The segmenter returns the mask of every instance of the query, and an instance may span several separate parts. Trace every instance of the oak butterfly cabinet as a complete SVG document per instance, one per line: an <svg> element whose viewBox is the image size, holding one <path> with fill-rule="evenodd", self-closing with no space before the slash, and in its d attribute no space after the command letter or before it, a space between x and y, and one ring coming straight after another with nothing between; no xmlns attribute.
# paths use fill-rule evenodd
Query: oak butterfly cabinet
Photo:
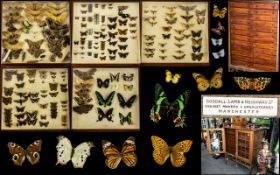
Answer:
<svg viewBox="0 0 280 175"><path fill-rule="evenodd" d="M249 71L254 71L277 72L279 68L278 69L279 50L278 52L279 44L279 1L257 1L249 0L251 1L230 0L229 3L229 32L230 38L229 45L230 43L229 56L229 67L233 69Z"/></svg>

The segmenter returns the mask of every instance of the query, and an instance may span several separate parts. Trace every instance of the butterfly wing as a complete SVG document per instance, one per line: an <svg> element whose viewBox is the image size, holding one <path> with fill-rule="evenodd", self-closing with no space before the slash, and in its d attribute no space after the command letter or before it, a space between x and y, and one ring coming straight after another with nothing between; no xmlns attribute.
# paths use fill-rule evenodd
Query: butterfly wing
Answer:
<svg viewBox="0 0 280 175"><path fill-rule="evenodd" d="M31 144L30 144L26 150L26 156L30 163L33 165L39 162L40 158L40 154L39 153L41 150L42 141L41 140L37 140L35 141Z"/></svg>
<svg viewBox="0 0 280 175"><path fill-rule="evenodd" d="M251 83L250 78L244 77L234 77L234 79L236 83L239 87L241 90L246 90L250 89L251 85Z"/></svg>
<svg viewBox="0 0 280 175"><path fill-rule="evenodd" d="M99 105L101 106L105 105L103 106L106 106L105 100L104 99L100 93L101 92L95 91L95 94L97 98L98 102Z"/></svg>
<svg viewBox="0 0 280 175"><path fill-rule="evenodd" d="M271 78L263 77L258 77L260 78L255 78L254 81L254 89L257 91L261 91L265 89L268 84L269 86L270 81L271 83Z"/></svg>
<svg viewBox="0 0 280 175"><path fill-rule="evenodd" d="M125 164L129 167L134 167L136 165L137 161L137 157L135 153L136 149L135 138L131 136L131 137L128 138L124 143L122 149L122 159Z"/></svg>
<svg viewBox="0 0 280 175"><path fill-rule="evenodd" d="M20 146L17 144L13 142L9 142L8 145L9 151L11 155L12 153L12 161L13 161L15 165L21 166L25 159L25 154L26 154L24 149Z"/></svg>
<svg viewBox="0 0 280 175"><path fill-rule="evenodd" d="M93 142L84 142L80 144L74 149L73 155L71 159L72 163L74 168L83 168L83 167L86 162L87 158L91 155L90 153L90 149L95 146L94 145Z"/></svg>
<svg viewBox="0 0 280 175"><path fill-rule="evenodd" d="M217 69L212 77L210 81L210 88L220 89L223 85L222 76L223 72L223 68L221 67Z"/></svg>
<svg viewBox="0 0 280 175"><path fill-rule="evenodd" d="M172 75L171 71L167 70L165 71L166 75L165 81L168 83L172 80Z"/></svg>
<svg viewBox="0 0 280 175"><path fill-rule="evenodd" d="M181 167L186 161L186 156L185 158L184 153L186 153L190 150L192 143L192 141L190 140L186 140L182 141L176 144L172 149L171 156L170 155L171 162L174 167Z"/></svg>
<svg viewBox="0 0 280 175"><path fill-rule="evenodd" d="M170 155L169 152L168 144L161 138L157 136L151 136L152 145L154 149L153 153L153 157L155 162L160 165L163 165L166 161Z"/></svg>
<svg viewBox="0 0 280 175"><path fill-rule="evenodd" d="M111 106L115 93L115 91L112 91L107 98L105 102L105 106Z"/></svg>
<svg viewBox="0 0 280 175"><path fill-rule="evenodd" d="M203 92L207 90L210 86L209 80L206 79L202 74L194 72L193 74L192 72L192 75L195 80L196 81L198 90Z"/></svg>
<svg viewBox="0 0 280 175"><path fill-rule="evenodd" d="M119 151L117 149L115 145L110 142L106 140L102 140L102 143L103 153L106 158L105 163L110 169L116 169L120 162L122 158Z"/></svg>
<svg viewBox="0 0 280 175"><path fill-rule="evenodd" d="M58 139L58 143L56 147L57 151L57 160L56 165L61 164L61 165L65 165L70 161L72 154L72 149L73 151L72 145L69 139L64 136L58 136L57 139Z"/></svg>

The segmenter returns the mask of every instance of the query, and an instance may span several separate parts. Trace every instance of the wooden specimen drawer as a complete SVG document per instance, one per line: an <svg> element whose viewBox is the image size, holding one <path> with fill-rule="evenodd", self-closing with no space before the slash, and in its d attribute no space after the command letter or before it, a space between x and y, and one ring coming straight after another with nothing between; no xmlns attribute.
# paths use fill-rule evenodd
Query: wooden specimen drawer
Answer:
<svg viewBox="0 0 280 175"><path fill-rule="evenodd" d="M279 2L273 1L266 1L230 0L229 4L230 38L230 65L236 66L240 66L244 68L249 70L268 71L278 71L278 47L279 39L278 33L279 23L278 19L279 13Z"/></svg>

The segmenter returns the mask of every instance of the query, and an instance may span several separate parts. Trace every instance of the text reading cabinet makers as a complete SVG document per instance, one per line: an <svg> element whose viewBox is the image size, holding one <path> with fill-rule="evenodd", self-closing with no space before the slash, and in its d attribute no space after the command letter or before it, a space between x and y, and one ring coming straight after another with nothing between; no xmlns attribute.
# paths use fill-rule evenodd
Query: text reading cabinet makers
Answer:
<svg viewBox="0 0 280 175"><path fill-rule="evenodd" d="M230 68L237 69L247 70L252 71L263 71L274 72L278 71L278 48L279 36L278 32L279 20L278 16L279 14L279 1L245 1L233 0L229 2L230 47Z"/></svg>
<svg viewBox="0 0 280 175"><path fill-rule="evenodd" d="M249 169L251 175L252 168L256 165L257 155L262 146L261 142L263 137L263 129L253 129L238 127L227 127L225 128L226 140L226 158L229 156L234 157L234 160L238 163L243 165Z"/></svg>

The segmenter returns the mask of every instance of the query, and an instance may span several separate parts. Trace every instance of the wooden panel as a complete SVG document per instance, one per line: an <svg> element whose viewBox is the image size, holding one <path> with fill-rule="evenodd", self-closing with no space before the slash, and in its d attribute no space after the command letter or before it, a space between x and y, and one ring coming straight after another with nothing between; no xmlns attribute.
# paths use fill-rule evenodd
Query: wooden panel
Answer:
<svg viewBox="0 0 280 175"><path fill-rule="evenodd" d="M250 8L250 4L243 2L245 3L241 2L234 2L230 1L229 3L230 7L237 7Z"/></svg>
<svg viewBox="0 0 280 175"><path fill-rule="evenodd" d="M262 9L266 9L277 10L278 8L278 3L274 3L269 2L265 3L251 3L249 6L249 8Z"/></svg>
<svg viewBox="0 0 280 175"><path fill-rule="evenodd" d="M262 64L253 64L253 68L256 69L266 71L276 71L276 67L272 66L269 66L265 64L266 65Z"/></svg>
<svg viewBox="0 0 280 175"><path fill-rule="evenodd" d="M237 65L249 67L251 65L250 61L251 63L251 58L249 57L244 56L236 55L231 54L231 58L232 58L231 62L233 65Z"/></svg>

